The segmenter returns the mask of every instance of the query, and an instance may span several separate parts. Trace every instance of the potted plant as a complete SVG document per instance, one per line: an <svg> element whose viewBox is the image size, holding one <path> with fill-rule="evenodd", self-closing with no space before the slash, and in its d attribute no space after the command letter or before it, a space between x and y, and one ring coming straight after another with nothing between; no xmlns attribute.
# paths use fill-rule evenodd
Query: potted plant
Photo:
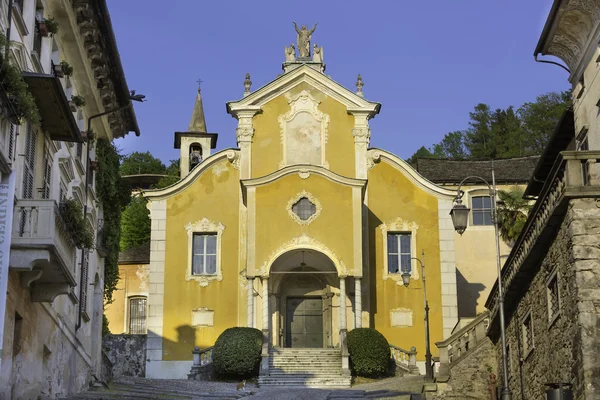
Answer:
<svg viewBox="0 0 600 400"><path fill-rule="evenodd" d="M43 20L38 23L38 28L41 35L45 37L55 34L58 32L58 24L55 20L54 18L44 18Z"/></svg>
<svg viewBox="0 0 600 400"><path fill-rule="evenodd" d="M61 66L64 76L70 77L73 73L73 68L69 63L65 61L61 61L59 65Z"/></svg>
<svg viewBox="0 0 600 400"><path fill-rule="evenodd" d="M70 101L69 103L72 111L75 112L77 107L82 107L86 105L85 99L81 96L77 95L73 95L75 96L72 96Z"/></svg>
<svg viewBox="0 0 600 400"><path fill-rule="evenodd" d="M96 171L98 169L98 165L99 165L97 160L92 160L94 161L90 161L90 166L92 171Z"/></svg>

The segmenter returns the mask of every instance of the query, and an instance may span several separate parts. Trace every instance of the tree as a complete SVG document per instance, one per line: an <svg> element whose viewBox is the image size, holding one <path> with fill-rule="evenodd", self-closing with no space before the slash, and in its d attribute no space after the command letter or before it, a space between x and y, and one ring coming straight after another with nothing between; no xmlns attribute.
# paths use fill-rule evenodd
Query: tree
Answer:
<svg viewBox="0 0 600 400"><path fill-rule="evenodd" d="M498 203L498 223L501 238L508 243L513 243L518 237L525 224L531 206L527 200L523 199L523 190L519 188L515 188L509 191L498 191L499 202Z"/></svg>
<svg viewBox="0 0 600 400"><path fill-rule="evenodd" d="M150 221L149 212L146 206L146 201L143 197L138 195L133 197L130 202L121 215L121 227L120 250L122 251L141 245L150 241L151 224Z"/></svg>
<svg viewBox="0 0 600 400"><path fill-rule="evenodd" d="M522 122L523 130L523 136L525 149L532 154L541 154L554 130L558 121L566 108L571 105L571 100L568 92L564 92L558 93L554 92L550 92L537 97L535 102L523 104L518 110L517 113Z"/></svg>
<svg viewBox="0 0 600 400"><path fill-rule="evenodd" d="M166 168L166 176L161 178L156 185L156 188L159 189L172 185L176 183L180 180L180 158L175 160L171 160L169 167Z"/></svg>
<svg viewBox="0 0 600 400"><path fill-rule="evenodd" d="M434 157L438 158L442 158L463 159L468 157L468 151L465 145L465 134L461 131L455 131L446 134L440 143L433 146L434 151L433 152Z"/></svg>
<svg viewBox="0 0 600 400"><path fill-rule="evenodd" d="M120 172L121 176L141 174L165 174L167 169L160 159L156 158L149 152L133 152L127 156L123 157L120 168Z"/></svg>
<svg viewBox="0 0 600 400"><path fill-rule="evenodd" d="M465 133L466 138L465 143L472 158L491 158L495 156L492 140L490 108L487 104L480 103L474 107L474 111L469 113L470 117L469 127Z"/></svg>

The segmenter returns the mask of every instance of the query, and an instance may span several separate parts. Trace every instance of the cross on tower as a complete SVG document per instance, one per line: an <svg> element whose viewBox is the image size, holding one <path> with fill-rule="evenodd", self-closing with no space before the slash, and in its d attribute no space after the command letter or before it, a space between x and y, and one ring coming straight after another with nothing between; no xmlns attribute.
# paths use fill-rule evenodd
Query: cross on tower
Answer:
<svg viewBox="0 0 600 400"><path fill-rule="evenodd" d="M201 83L203 82L200 78L196 81L198 84L198 90L202 89L201 88Z"/></svg>

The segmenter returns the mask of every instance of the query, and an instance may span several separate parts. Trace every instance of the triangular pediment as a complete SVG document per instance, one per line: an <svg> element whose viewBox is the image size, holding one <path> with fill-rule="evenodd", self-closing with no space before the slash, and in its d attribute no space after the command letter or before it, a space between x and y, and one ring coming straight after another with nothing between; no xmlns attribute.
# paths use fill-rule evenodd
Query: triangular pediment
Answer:
<svg viewBox="0 0 600 400"><path fill-rule="evenodd" d="M299 67L281 75L277 78L253 92L249 94L241 100L228 102L227 109L229 113L235 116L241 111L259 111L263 105L285 92L303 83L308 84L346 106L349 113L367 113L369 119L378 114L381 106L380 103L369 101L353 92L336 82L326 75L314 69L307 65L303 65Z"/></svg>

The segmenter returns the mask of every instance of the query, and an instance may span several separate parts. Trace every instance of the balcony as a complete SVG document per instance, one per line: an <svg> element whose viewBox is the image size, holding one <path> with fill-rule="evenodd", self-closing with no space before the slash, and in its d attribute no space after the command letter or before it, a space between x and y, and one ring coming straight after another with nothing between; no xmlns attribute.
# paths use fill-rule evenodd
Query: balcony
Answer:
<svg viewBox="0 0 600 400"><path fill-rule="evenodd" d="M10 268L20 272L21 287L31 287L31 300L35 302L52 302L59 294L69 294L71 287L76 286L76 246L64 221L60 214L58 204L53 200L37 200L26 199L18 200L15 209L13 224L10 261Z"/></svg>

